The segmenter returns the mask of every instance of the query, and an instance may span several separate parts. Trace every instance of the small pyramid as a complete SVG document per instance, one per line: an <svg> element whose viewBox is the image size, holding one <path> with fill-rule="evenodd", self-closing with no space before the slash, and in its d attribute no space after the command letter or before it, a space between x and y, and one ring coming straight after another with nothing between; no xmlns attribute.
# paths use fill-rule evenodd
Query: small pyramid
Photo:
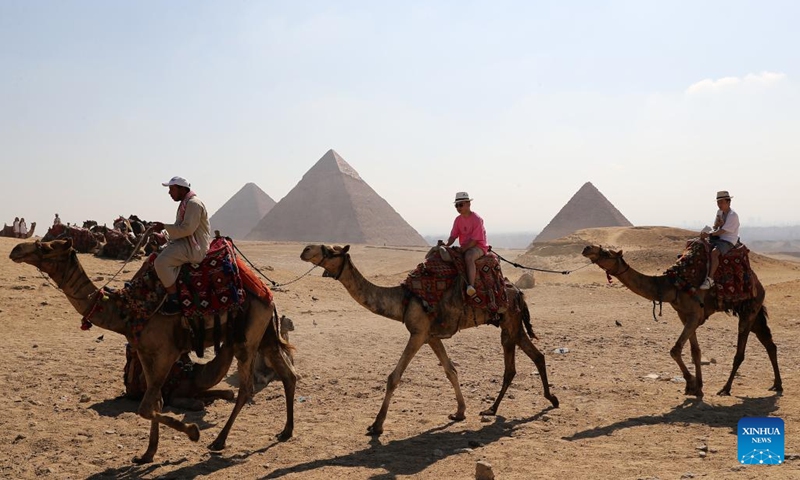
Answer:
<svg viewBox="0 0 800 480"><path fill-rule="evenodd" d="M276 204L274 200L254 183L247 183L220 208L210 217L211 231L219 230L222 235L237 239L243 239L252 229Z"/></svg>
<svg viewBox="0 0 800 480"><path fill-rule="evenodd" d="M591 182L586 182L578 191L535 238L533 243L550 241L563 237L581 229L588 228L620 226L633 226Z"/></svg>
<svg viewBox="0 0 800 480"><path fill-rule="evenodd" d="M303 177L299 183L259 222L245 238L249 240L342 243L354 243L380 245L428 246L423 237L412 227L381 197L372 189L344 159L333 150L329 150Z"/></svg>

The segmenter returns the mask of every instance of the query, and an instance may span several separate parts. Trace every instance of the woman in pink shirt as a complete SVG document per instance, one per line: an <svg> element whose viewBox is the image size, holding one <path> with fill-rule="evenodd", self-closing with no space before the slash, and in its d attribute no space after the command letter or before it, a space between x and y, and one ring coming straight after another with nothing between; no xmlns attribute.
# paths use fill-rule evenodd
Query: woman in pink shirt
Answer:
<svg viewBox="0 0 800 480"><path fill-rule="evenodd" d="M454 204L459 213L455 220L446 246L451 246L457 238L464 254L467 271L467 282L466 293L472 297L477 292L473 286L476 275L476 266L475 261L488 252L487 238L483 220L477 213L471 211L471 200L467 192L457 192Z"/></svg>

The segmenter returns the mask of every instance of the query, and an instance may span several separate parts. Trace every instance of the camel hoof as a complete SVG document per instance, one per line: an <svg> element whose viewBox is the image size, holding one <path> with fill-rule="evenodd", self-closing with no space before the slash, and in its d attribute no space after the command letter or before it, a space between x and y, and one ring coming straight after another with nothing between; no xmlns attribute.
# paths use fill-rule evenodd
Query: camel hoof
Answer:
<svg viewBox="0 0 800 480"><path fill-rule="evenodd" d="M215 440L213 443L208 446L209 450L218 452L224 450L226 447L225 441L221 442Z"/></svg>
<svg viewBox="0 0 800 480"><path fill-rule="evenodd" d="M466 417L465 414L461 413L462 414L452 414L448 415L448 418L453 421L461 421L465 420Z"/></svg>
<svg viewBox="0 0 800 480"><path fill-rule="evenodd" d="M382 435L383 431L382 427L379 427L374 424L367 428L367 435L370 436L377 436Z"/></svg>
<svg viewBox="0 0 800 480"><path fill-rule="evenodd" d="M558 398L554 395L553 395L549 398L548 399L550 400L553 407L554 408L559 408L559 402Z"/></svg>
<svg viewBox="0 0 800 480"><path fill-rule="evenodd" d="M199 440L200 436L200 432L198 426L195 424L189 424L187 428L187 435L191 441L196 442Z"/></svg>
<svg viewBox="0 0 800 480"><path fill-rule="evenodd" d="M143 456L141 457L135 457L132 459L132 463L140 465L143 464L152 463L153 459L154 458L150 457Z"/></svg>
<svg viewBox="0 0 800 480"><path fill-rule="evenodd" d="M480 412L480 415L483 416L495 416L496 414L496 410L491 408Z"/></svg>
<svg viewBox="0 0 800 480"><path fill-rule="evenodd" d="M717 396L730 396L731 394L729 389L723 388L723 389L718 392L717 391Z"/></svg>
<svg viewBox="0 0 800 480"><path fill-rule="evenodd" d="M778 394L782 394L783 390L782 385L774 385L767 390L772 391L774 391L778 393Z"/></svg>
<svg viewBox="0 0 800 480"><path fill-rule="evenodd" d="M293 434L291 431L284 431L280 433L276 436L276 437L279 442L284 442L292 438Z"/></svg>

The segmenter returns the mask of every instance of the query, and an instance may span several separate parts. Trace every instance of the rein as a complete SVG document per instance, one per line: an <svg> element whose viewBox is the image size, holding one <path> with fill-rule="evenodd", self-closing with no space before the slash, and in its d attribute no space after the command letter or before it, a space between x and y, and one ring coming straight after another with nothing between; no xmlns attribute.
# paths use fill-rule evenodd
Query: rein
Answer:
<svg viewBox="0 0 800 480"><path fill-rule="evenodd" d="M314 265L308 271L291 281L282 283L277 283L271 279L257 268L244 254L232 240L229 237L228 239L233 246L237 253L241 255L244 260L259 274L267 280L272 284L274 288L279 289L284 286L289 285L298 281L309 274L310 274L312 270L316 268L319 265Z"/></svg>
<svg viewBox="0 0 800 480"><path fill-rule="evenodd" d="M491 252L501 260L512 265L513 267L529 270L547 273L558 273L563 275L567 275L569 274L587 267L593 263L591 262L578 268L572 270L568 270L560 271L537 268L525 266L508 260L503 257L489 247L488 251Z"/></svg>
<svg viewBox="0 0 800 480"><path fill-rule="evenodd" d="M329 275L333 278L338 281L344 271L345 266L351 262L350 255L346 252L340 253L328 254L328 251L323 244L321 247L323 254L323 261L329 259L341 257L344 257L344 260L341 265L337 274L333 275ZM314 266L319 266L323 268L321 264L322 262Z"/></svg>

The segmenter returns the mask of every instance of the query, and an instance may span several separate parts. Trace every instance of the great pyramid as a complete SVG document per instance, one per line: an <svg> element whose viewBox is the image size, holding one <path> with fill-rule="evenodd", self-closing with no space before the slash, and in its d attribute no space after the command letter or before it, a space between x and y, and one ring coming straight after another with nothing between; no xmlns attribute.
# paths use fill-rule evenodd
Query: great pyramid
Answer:
<svg viewBox="0 0 800 480"><path fill-rule="evenodd" d="M276 204L273 199L254 183L247 183L209 218L212 230L219 230L222 235L237 239L243 239L252 229Z"/></svg>
<svg viewBox="0 0 800 480"><path fill-rule="evenodd" d="M581 229L600 227L633 226L591 182L586 182L578 191L535 238L532 243L548 241L563 237Z"/></svg>
<svg viewBox="0 0 800 480"><path fill-rule="evenodd" d="M423 246L428 245L422 236L412 227L380 196L372 189L346 161L333 150L329 150L302 178L300 182L261 220L245 238L251 240L370 244L374 245Z"/></svg>

